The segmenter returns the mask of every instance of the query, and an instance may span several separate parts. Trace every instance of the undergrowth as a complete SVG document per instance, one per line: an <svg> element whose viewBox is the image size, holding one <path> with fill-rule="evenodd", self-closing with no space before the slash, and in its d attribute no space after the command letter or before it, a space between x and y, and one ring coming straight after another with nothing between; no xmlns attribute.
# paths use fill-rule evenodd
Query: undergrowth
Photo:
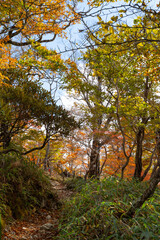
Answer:
<svg viewBox="0 0 160 240"><path fill-rule="evenodd" d="M148 240L152 239L156 240L160 240L160 230L159 225L160 215L160 191L158 188L157 190L152 198L143 205L141 209L137 211L133 219L127 220L127 222L123 221L117 217L116 213L118 212L125 213L127 209L131 206L131 203L137 199L147 186L147 183L139 183L131 181L119 181L115 178L108 178L110 179L105 179L100 182L96 181L92 181L83 185L82 190L78 194L65 204L63 211L61 222L59 226L59 236L55 239L62 240L104 240L113 239L118 240L122 239L127 240Z"/></svg>
<svg viewBox="0 0 160 240"><path fill-rule="evenodd" d="M0 214L2 218L1 222L3 226L3 220L15 218L15 219L22 218L25 216L41 207L49 208L58 202L56 194L51 190L51 185L47 176L44 175L43 171L39 169L34 163L32 163L21 157L19 157L15 154L8 154L1 157L0 166Z"/></svg>
<svg viewBox="0 0 160 240"><path fill-rule="evenodd" d="M78 192L80 192L86 183L85 179L81 177L76 177L72 178L66 178L64 182L68 190L72 190Z"/></svg>

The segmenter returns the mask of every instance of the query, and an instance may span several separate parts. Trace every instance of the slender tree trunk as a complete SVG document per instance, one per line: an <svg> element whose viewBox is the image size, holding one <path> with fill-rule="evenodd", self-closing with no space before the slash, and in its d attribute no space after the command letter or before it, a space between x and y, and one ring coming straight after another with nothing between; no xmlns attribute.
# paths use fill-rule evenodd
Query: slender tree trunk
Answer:
<svg viewBox="0 0 160 240"><path fill-rule="evenodd" d="M44 170L47 170L48 164L48 158L50 146L49 140L47 145L45 157L43 162L44 164Z"/></svg>
<svg viewBox="0 0 160 240"><path fill-rule="evenodd" d="M142 157L143 147L144 133L145 129L142 125L142 127L139 127L136 138L137 146L136 154L135 159L135 167L134 178L140 181L142 180L141 176L142 172ZM148 101L148 98L149 90L151 86L152 82L149 83L149 78L147 75L145 80L144 87L144 97L143 95L144 100L147 104ZM145 116L143 116L142 119L142 124L146 125L148 121L149 118Z"/></svg>
<svg viewBox="0 0 160 240"><path fill-rule="evenodd" d="M143 181L146 176L151 168L153 160L153 158L157 149L158 145L159 144L156 144L154 149L150 158L150 162L148 166L145 170L142 176L141 177L141 181ZM153 172L152 171L152 173L153 173Z"/></svg>
<svg viewBox="0 0 160 240"><path fill-rule="evenodd" d="M143 127L139 127L139 128L136 138L137 138L136 140L137 146L135 160L135 167L134 178L138 180L141 180L142 166L142 153L143 147L144 133L144 129Z"/></svg>
<svg viewBox="0 0 160 240"><path fill-rule="evenodd" d="M127 166L129 162L130 156L126 156L126 161L124 165L122 166L121 171L121 181L123 179L124 175L124 171Z"/></svg>
<svg viewBox="0 0 160 240"><path fill-rule="evenodd" d="M156 139L157 145L156 143L157 149L157 163L153 171L152 177L151 177L149 186L144 192L138 200L134 203L133 204L129 210L123 215L123 218L129 218L133 217L137 209L138 210L142 206L144 202L150 198L154 193L158 184L160 181L160 130L159 128L156 132Z"/></svg>
<svg viewBox="0 0 160 240"><path fill-rule="evenodd" d="M100 145L99 140L95 137L94 137L91 151L90 162L88 176L90 178L99 178L100 172Z"/></svg>

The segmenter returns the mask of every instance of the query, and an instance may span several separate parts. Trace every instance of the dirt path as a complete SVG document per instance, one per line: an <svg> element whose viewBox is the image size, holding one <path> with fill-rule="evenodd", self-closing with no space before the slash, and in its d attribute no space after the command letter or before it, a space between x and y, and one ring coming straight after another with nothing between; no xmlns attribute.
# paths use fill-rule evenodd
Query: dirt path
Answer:
<svg viewBox="0 0 160 240"><path fill-rule="evenodd" d="M58 233L58 228L59 218L61 210L56 207L55 208L49 211L42 209L40 211L33 214L24 220L22 221L18 221L18 220L13 223L5 229L2 238L2 240L53 240L54 238ZM56 190L58 197L60 201L64 201L69 198L74 193L68 190L67 190L65 185L55 180L51 180L52 186L54 190Z"/></svg>

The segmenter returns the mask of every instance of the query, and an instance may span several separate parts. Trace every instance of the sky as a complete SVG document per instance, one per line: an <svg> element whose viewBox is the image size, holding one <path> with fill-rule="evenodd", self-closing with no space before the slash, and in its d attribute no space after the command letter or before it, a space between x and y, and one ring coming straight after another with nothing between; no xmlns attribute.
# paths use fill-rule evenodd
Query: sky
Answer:
<svg viewBox="0 0 160 240"><path fill-rule="evenodd" d="M83 24L77 24L71 27L72 28L67 29L68 40L63 39L59 37L57 38L56 39L54 42L46 44L47 47L54 50L55 50L56 48L57 52L62 52L66 49L70 49L71 47L69 40L73 43L78 43L80 47L85 41L84 32L80 33L79 30L85 29L84 28ZM58 90L56 95L56 99L61 99L61 101L59 101L59 104L61 104L65 106L68 110L70 110L74 103L74 99L69 97L67 93L65 91L59 90ZM95 25L93 24L97 21L97 17L89 17L85 19L86 23L90 26ZM86 0L81 4L80 3L78 10L83 11L87 10L88 9L87 2ZM65 59L72 57L72 51L70 51L63 53L62 56ZM156 7L157 4L160 3L160 1L158 0L151 0L150 6L152 6L152 8ZM103 16L101 17L105 20L109 20L109 19L113 14L110 15L110 16L104 12L102 14ZM122 1L117 1L117 3L114 3L114 6L118 6L120 4L124 4L124 2ZM130 23L132 22L132 19L127 18L127 22ZM77 58L79 55L79 51L76 52ZM48 88L46 84L43 86L46 88ZM94 10L97 11L97 9Z"/></svg>

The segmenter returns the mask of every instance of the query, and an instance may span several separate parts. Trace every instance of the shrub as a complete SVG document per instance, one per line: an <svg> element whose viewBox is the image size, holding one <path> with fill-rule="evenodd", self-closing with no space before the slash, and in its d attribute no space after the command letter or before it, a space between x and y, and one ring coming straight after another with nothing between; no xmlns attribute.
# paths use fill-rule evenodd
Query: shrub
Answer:
<svg viewBox="0 0 160 240"><path fill-rule="evenodd" d="M68 190L72 190L78 192L80 192L86 183L85 179L80 177L75 177L73 178L67 178L65 181L66 186Z"/></svg>
<svg viewBox="0 0 160 240"><path fill-rule="evenodd" d="M147 183L138 183L131 181L119 181L113 177L108 179L105 179L100 182L94 180L86 184L78 194L68 202L66 204L64 208L61 223L59 227L60 231L59 236L55 239L62 240L97 240L118 239L116 240L124 239L129 240L134 239L159 239L160 236L158 224L158 216L160 196L159 195L159 188L152 199L143 205L142 209L138 211L133 219L128 220L128 222L123 221L116 216L118 212L124 213L135 199L140 196L142 189L146 188Z"/></svg>
<svg viewBox="0 0 160 240"><path fill-rule="evenodd" d="M50 182L47 176L44 175L43 171L39 169L35 164L27 161L27 160L17 156L16 154L8 154L3 156L2 156L0 164L0 213L3 218L12 217L16 218L20 218L28 214L34 210L39 208L43 206L47 208L54 204L58 203L56 194L52 191Z"/></svg>

